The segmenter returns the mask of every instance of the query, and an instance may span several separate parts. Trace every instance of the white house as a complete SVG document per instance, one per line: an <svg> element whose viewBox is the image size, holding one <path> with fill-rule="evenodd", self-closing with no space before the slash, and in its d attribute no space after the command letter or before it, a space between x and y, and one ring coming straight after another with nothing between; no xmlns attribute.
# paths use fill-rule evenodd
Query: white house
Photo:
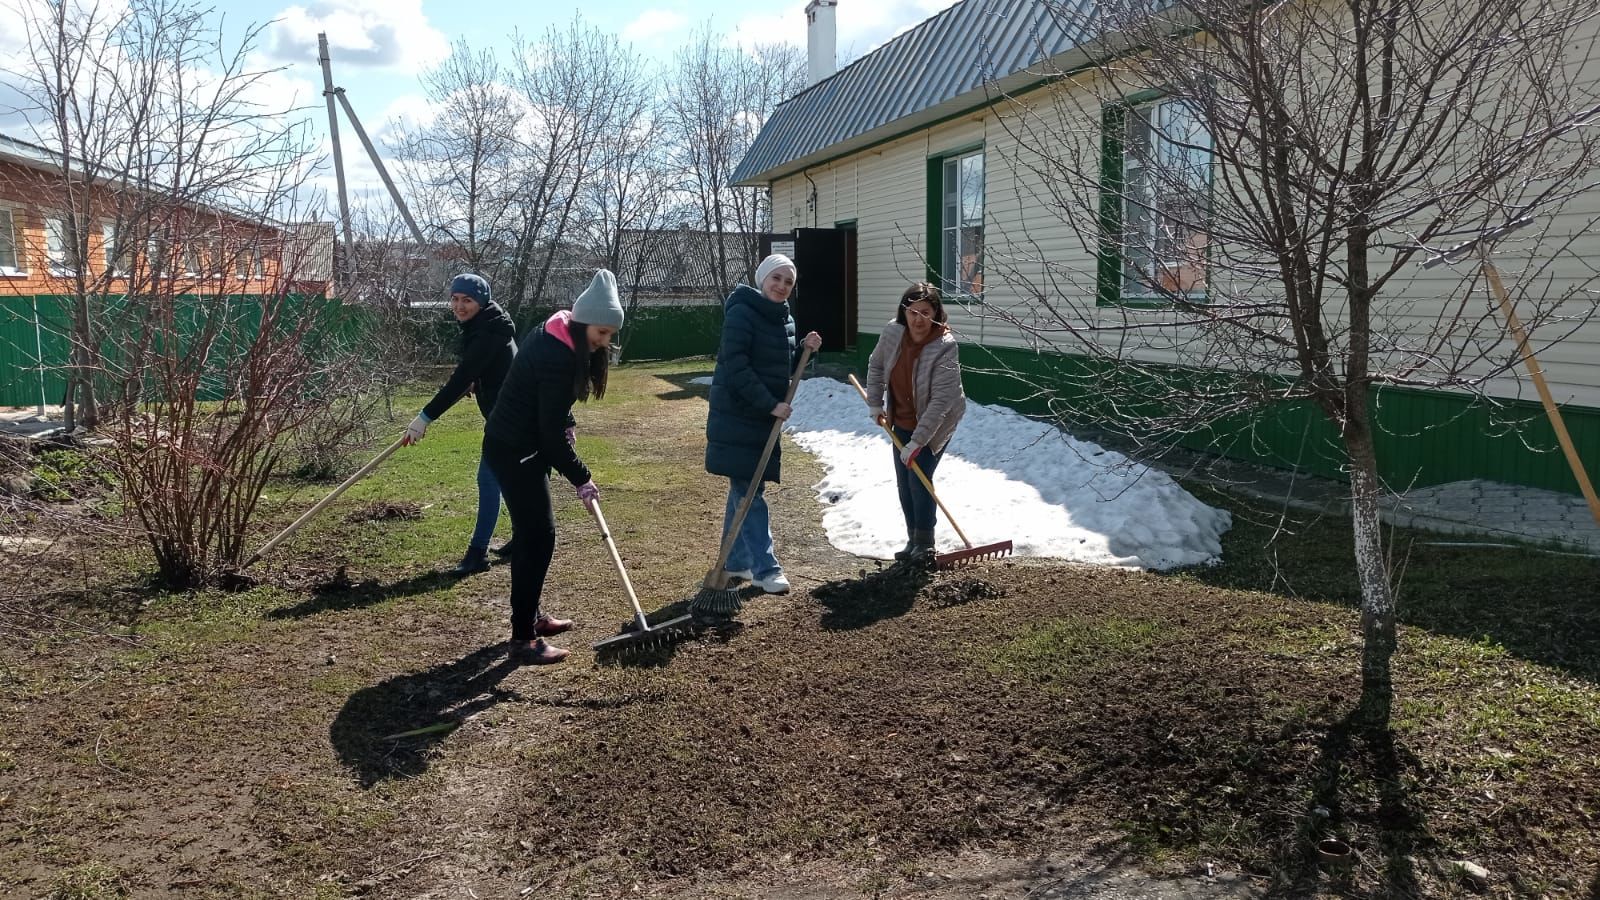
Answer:
<svg viewBox="0 0 1600 900"><path fill-rule="evenodd" d="M834 347L851 347L862 363L908 282L935 279L945 290L951 323L962 343L969 395L1042 413L1047 398L1006 371L1061 392L1094 390L1087 381L1060 375L1086 367L1045 307L1075 305L1104 320L1159 319L1160 298L1139 297L1120 272L1135 264L1126 252L1107 269L1103 219L1065 208L1038 165L1042 133L1018 126L1020 108L1054 110L1056 140L1110 166L1119 183L1138 177L1132 157L1115 159L1129 131L1107 140L1103 84L1084 37L1032 0L963 0L830 75L831 47L811 48L814 83L776 108L735 174L736 183L770 189L774 222L769 244L795 252L800 270L795 312L849 333L828 336ZM1383 385L1376 403L1381 472L1393 488L1481 477L1576 492L1577 484L1521 367L1457 389ZM1587 227L1600 217L1600 196L1570 204L1552 231L1572 238L1558 263L1505 261L1508 278L1541 279L1530 295L1578 288L1559 311L1568 319L1539 333L1565 340L1540 347L1540 360L1591 478L1600 482L1600 322L1594 321L1595 271L1583 260L1600 258L1600 241ZM1342 462L1327 418L1305 403L1226 423L1194 438L1196 447L1336 476ZM1390 327L1398 345L1426 333L1476 272L1470 265L1424 272L1421 264L1389 290L1407 303ZM1461 332L1461 354L1488 363L1515 357L1491 298L1478 282L1471 318L1479 327ZM1175 335L1164 348L1154 341L1133 357L1151 365L1194 366L1187 342ZM831 41L833 1L815 0L807 10L814 40ZM1160 97L1125 97L1118 116L1166 117ZM1204 291L1206 272L1178 261L1156 276ZM1053 4L1092 10L1092 0ZM1580 36L1594 41L1592 22Z"/></svg>

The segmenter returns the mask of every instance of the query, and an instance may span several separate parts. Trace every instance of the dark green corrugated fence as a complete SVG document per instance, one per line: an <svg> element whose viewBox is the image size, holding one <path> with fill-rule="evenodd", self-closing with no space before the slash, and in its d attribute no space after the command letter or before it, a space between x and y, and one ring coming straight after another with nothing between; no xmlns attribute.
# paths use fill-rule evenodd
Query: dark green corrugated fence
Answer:
<svg viewBox="0 0 1600 900"><path fill-rule="evenodd" d="M67 384L63 372L68 361L71 297L44 295L0 296L0 406L26 406L61 403ZM213 369L200 399L219 399L230 364L241 357L260 324L262 310L260 297L236 296L231 297L181 298L174 312L179 341L187 340L209 323L220 329ZM364 310L320 297L294 296L288 298L291 317L314 316L318 319L307 340L306 353L323 358L353 347L371 328L370 318ZM121 298L113 298L96 310L99 334L130 333L137 310ZM102 349L108 368L117 365L119 352L116 341L106 336Z"/></svg>

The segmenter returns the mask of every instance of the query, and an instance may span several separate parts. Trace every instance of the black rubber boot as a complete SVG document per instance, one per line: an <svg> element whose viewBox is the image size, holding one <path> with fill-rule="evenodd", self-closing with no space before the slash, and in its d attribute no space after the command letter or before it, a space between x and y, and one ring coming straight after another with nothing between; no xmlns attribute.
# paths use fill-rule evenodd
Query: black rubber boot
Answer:
<svg viewBox="0 0 1600 900"><path fill-rule="evenodd" d="M462 577L486 571L490 568L486 548L470 547L458 565L450 573L455 577Z"/></svg>
<svg viewBox="0 0 1600 900"><path fill-rule="evenodd" d="M510 559L514 549L514 537L502 545L490 551L497 557L503 559Z"/></svg>
<svg viewBox="0 0 1600 900"><path fill-rule="evenodd" d="M911 541L908 545L906 560L916 565L932 566L935 554L933 533L930 529L926 531L918 530L913 532Z"/></svg>

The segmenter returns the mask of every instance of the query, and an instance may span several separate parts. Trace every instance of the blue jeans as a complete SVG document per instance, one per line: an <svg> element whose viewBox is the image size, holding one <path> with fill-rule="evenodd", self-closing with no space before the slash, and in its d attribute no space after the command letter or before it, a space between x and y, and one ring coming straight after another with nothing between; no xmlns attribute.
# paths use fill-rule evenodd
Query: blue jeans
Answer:
<svg viewBox="0 0 1600 900"><path fill-rule="evenodd" d="M469 544L471 548L487 549L499 517L501 500L500 486L492 470L485 459L481 455L477 473L478 501L478 511L474 530Z"/></svg>
<svg viewBox="0 0 1600 900"><path fill-rule="evenodd" d="M756 578L765 578L782 570L775 554L770 529L769 509L764 496L764 483L760 483L736 538L733 543L725 567L728 571L750 570ZM725 539L739 505L750 488L749 480L730 478L730 489L727 496L722 534Z"/></svg>
<svg viewBox="0 0 1600 900"><path fill-rule="evenodd" d="M894 467L900 502L905 520L908 537L917 532L924 532L931 535L935 527L937 503L919 478L901 461L899 450L894 448ZM942 453L935 454L930 448L921 448L913 459L931 484ZM893 431L903 444L909 441L912 431L895 426Z"/></svg>

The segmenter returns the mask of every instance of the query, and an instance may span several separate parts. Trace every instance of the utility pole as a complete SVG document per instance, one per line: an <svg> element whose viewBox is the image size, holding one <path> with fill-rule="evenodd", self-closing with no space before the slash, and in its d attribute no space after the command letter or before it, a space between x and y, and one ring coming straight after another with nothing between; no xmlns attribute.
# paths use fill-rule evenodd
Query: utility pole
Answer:
<svg viewBox="0 0 1600 900"><path fill-rule="evenodd" d="M334 86L331 71L331 62L325 33L319 33L319 49L328 109L336 175L346 248L347 272L347 284L353 283L354 250L337 123L335 98L344 111L369 157L417 244L418 252L426 254L429 259L430 281L440 281L439 262L428 250L425 238L358 117L344 89Z"/></svg>
<svg viewBox="0 0 1600 900"><path fill-rule="evenodd" d="M354 250L345 176L342 157L328 44L325 33L318 33L319 58L324 84L324 94L327 108L340 213L345 247L343 273L343 287L347 288L353 283L354 259ZM335 292L342 294L342 289Z"/></svg>

